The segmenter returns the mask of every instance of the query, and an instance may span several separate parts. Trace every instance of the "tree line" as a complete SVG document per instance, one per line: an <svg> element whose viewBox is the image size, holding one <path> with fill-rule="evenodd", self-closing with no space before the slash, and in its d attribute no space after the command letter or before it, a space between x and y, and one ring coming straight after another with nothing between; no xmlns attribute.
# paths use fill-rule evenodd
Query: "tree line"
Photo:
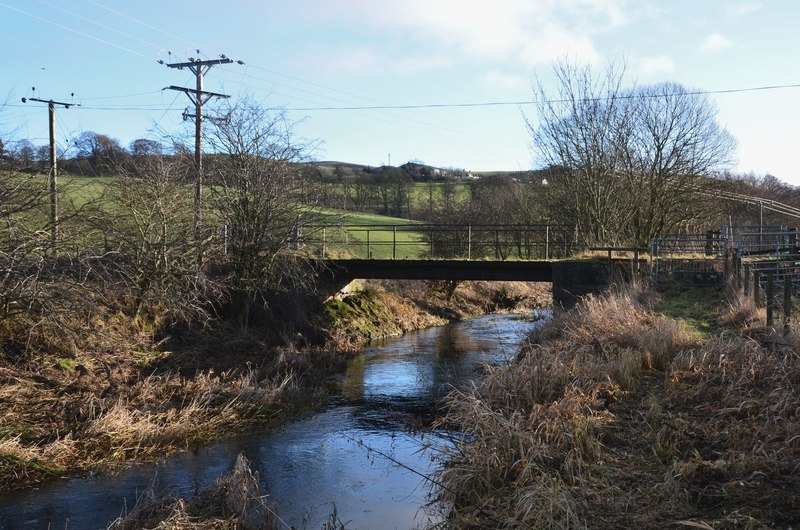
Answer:
<svg viewBox="0 0 800 530"><path fill-rule="evenodd" d="M58 241L51 242L43 156L29 141L0 141L0 322L25 318L35 330L45 315L55 324L104 306L137 316L153 314L170 321L208 321L224 306L242 325L248 325L253 300L278 312L282 305L273 301L313 282L313 255L295 251L299 234L313 235L316 210L322 206L343 211L365 211L453 225L571 225L582 244L645 246L653 236L697 233L726 224L752 225L762 221L756 209L714 197L721 190L794 204L800 203L800 191L771 176L735 175L728 171L736 142L718 122L714 106L705 95L673 83L623 89L622 72L612 67L599 79L589 68L563 63L555 65L556 91L550 94L540 83L536 89L537 110L527 123L538 168L516 176L486 177L466 183L443 177L420 162L353 173L338 167L324 175L310 163L317 143L296 137L287 116L247 99L221 107L206 132L206 222L201 243L204 262L195 261L190 187L194 169L189 143L180 138L136 139L125 149L112 137L87 130L74 140L74 153L60 161L60 167L76 176L110 175L99 188L89 179L61 179ZM790 224L796 221L767 210L764 224ZM454 232L450 239L430 248L457 248L464 236ZM526 258L518 241L507 241L519 251Z"/></svg>
<svg viewBox="0 0 800 530"><path fill-rule="evenodd" d="M284 113L269 111L248 99L218 110L226 118L207 128L206 143L213 155L206 166L206 220L202 241L203 263L195 259L191 184L194 177L194 159L186 148L163 150L161 142L136 140L128 152L106 136L93 133L82 134L78 162L87 162L96 174L113 175L112 179L60 178L59 191L58 240L50 240L51 219L46 174L20 163L16 152L4 149L0 165L0 326L19 326L38 333L65 334L100 310L124 312L132 318L171 323L210 322L223 313L247 327L251 308L259 305L268 312L290 311L290 306L272 302L311 285L313 264L301 253L284 252L308 223L315 206L314 185L300 168L314 145L296 137ZM275 317L274 325L291 327L293 314ZM19 334L9 333L2 340Z"/></svg>

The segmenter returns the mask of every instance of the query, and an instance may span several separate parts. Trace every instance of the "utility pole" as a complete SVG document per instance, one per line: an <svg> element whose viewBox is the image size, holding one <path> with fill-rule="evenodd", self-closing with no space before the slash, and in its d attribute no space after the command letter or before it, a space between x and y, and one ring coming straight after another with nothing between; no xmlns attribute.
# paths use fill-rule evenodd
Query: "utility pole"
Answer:
<svg viewBox="0 0 800 530"><path fill-rule="evenodd" d="M241 61L235 61L221 54L220 59L203 60L189 57L188 62L172 63L168 64L163 61L159 61L160 65L165 63L167 67L181 69L187 68L196 76L196 88L192 89L172 85L163 89L174 90L184 92L195 105L195 153L194 157L195 173L194 208L194 234L196 254L196 263L198 272L202 264L202 185L203 177L202 154L202 106L213 97L228 98L228 95L203 90L203 76L213 65L228 64L232 63L245 64Z"/></svg>
<svg viewBox="0 0 800 530"><path fill-rule="evenodd" d="M23 104L28 101L44 103L48 103L49 119L49 155L50 159L49 164L50 212L51 250L54 254L57 252L58 232L58 211L57 188L57 155L55 139L55 106L60 105L67 109L74 104L51 100L47 100L31 97L33 98L22 98Z"/></svg>

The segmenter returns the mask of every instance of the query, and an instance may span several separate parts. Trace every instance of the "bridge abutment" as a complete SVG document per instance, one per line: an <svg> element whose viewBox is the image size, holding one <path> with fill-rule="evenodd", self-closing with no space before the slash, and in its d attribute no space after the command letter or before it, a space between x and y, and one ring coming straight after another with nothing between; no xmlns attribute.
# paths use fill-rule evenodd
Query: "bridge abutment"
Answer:
<svg viewBox="0 0 800 530"><path fill-rule="evenodd" d="M568 309L574 306L580 298L588 294L598 294L608 288L612 281L615 267L607 263L583 261L561 261L553 263L552 274L552 292L554 308Z"/></svg>

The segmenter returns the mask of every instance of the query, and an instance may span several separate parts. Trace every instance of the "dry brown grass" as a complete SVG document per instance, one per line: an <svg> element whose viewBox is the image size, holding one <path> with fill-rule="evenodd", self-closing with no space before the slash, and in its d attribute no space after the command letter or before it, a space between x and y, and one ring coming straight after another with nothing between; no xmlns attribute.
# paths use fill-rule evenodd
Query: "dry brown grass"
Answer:
<svg viewBox="0 0 800 530"><path fill-rule="evenodd" d="M57 346L52 354L36 352L23 354L13 361L5 357L0 372L0 491L26 487L53 477L99 468L114 468L132 459L148 459L177 452L229 433L242 431L254 425L271 425L322 401L322 391L314 386L336 367L332 356L323 352L265 351L252 342L243 341L238 347L249 352L232 355L222 363L241 367L222 370L200 367L186 352L181 356L156 350L152 332L116 314L108 314L106 319L95 318L85 336L75 347ZM201 354L196 357L213 362L213 355ZM69 342L81 337L76 333ZM246 359L258 360L257 366Z"/></svg>
<svg viewBox="0 0 800 530"><path fill-rule="evenodd" d="M454 448L436 479L442 486L437 492L454 528L653 528L671 526L726 528L784 527L800 519L800 482L795 477L800 465L800 364L797 338L770 336L761 341L731 335L730 331L703 341L679 322L655 315L659 301L634 287L586 300L573 311L557 315L546 328L536 334L512 366L487 368L486 376L467 391L450 395L443 425L460 429L465 439Z"/></svg>
<svg viewBox="0 0 800 530"><path fill-rule="evenodd" d="M206 530L215 529L238 530L268 530L274 528L280 519L276 516L266 501L266 497L259 494L258 475L251 472L247 458L240 454L231 472L217 480L210 488L193 498L188 500L172 496L161 496L156 493L154 484L141 495L130 514L113 522L108 528L112 530Z"/></svg>
<svg viewBox="0 0 800 530"><path fill-rule="evenodd" d="M739 328L753 325L763 319L765 315L765 310L758 308L752 296L745 297L742 292L737 291L733 291L729 293L727 302L724 307L721 316L721 321L726 325Z"/></svg>

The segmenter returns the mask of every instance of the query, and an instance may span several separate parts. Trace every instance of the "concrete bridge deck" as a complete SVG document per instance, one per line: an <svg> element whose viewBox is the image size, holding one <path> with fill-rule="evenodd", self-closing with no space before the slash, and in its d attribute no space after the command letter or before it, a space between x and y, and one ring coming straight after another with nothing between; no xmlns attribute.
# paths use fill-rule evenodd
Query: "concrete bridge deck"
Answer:
<svg viewBox="0 0 800 530"><path fill-rule="evenodd" d="M551 282L553 277L553 264L548 261L479 261L457 260L400 260L378 259L327 259L322 262L331 275L337 279L382 279L459 280L518 281Z"/></svg>

